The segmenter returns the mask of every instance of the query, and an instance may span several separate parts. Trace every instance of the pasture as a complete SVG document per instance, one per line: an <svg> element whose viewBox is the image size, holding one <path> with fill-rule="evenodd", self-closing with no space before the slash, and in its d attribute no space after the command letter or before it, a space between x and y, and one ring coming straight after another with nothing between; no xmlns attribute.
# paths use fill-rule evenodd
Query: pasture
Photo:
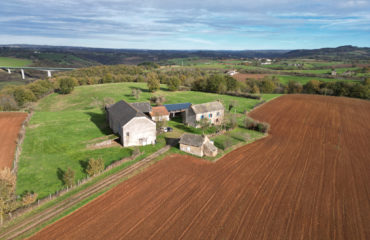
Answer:
<svg viewBox="0 0 370 240"><path fill-rule="evenodd" d="M0 57L0 66L13 67L24 67L29 65L32 64L32 61L27 59L22 59L10 57Z"/></svg>
<svg viewBox="0 0 370 240"><path fill-rule="evenodd" d="M141 101L148 101L153 94L148 91L145 83L114 83L76 87L72 94L66 95L52 94L40 100L33 116L26 130L26 135L19 164L17 184L17 193L20 194L26 190L37 192L40 198L44 197L62 188L61 173L69 167L75 171L76 180L86 177L84 167L88 159L102 157L106 166L132 154L132 148L123 148L119 146L99 149L90 149L86 147L91 142L112 134L106 122L105 113L102 112L100 101L107 97L111 97L116 101L123 99L130 102ZM260 101L256 100L209 93L189 92L169 92L164 84L160 90L154 94L165 96L167 103L191 102L195 104L218 100L223 101L226 106L232 101L238 101L239 105L235 108L237 113L242 114L245 110L249 110ZM150 153L164 146L164 139L159 138L159 143L154 146L146 146L141 148L141 152ZM131 96L132 88L138 88L143 91L138 100ZM280 95L266 94L263 98L268 100Z"/></svg>

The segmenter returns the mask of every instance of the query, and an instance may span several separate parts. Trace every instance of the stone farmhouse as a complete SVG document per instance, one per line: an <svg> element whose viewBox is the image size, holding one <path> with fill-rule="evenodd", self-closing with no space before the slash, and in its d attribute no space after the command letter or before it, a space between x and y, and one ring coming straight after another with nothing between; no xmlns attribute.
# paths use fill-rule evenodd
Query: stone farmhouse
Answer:
<svg viewBox="0 0 370 240"><path fill-rule="evenodd" d="M209 120L210 124L218 125L222 123L224 118L224 108L221 102L217 101L213 102L212 102L201 104L191 105L186 111L184 115L184 119L183 120L185 124L195 127L199 127L199 123L202 119L206 119Z"/></svg>
<svg viewBox="0 0 370 240"><path fill-rule="evenodd" d="M218 151L218 150L208 138L207 136L198 135L196 134L184 133L181 137L179 142L180 146L180 150L200 157L207 156L211 156L213 157L217 155Z"/></svg>
<svg viewBox="0 0 370 240"><path fill-rule="evenodd" d="M151 110L150 115L152 120L157 122L158 121L169 121L169 113L166 108L165 106L160 106L156 107L152 107L152 112Z"/></svg>
<svg viewBox="0 0 370 240"><path fill-rule="evenodd" d="M114 133L120 135L121 142L124 147L133 146L142 146L150 144L155 144L156 140L156 123L150 119L150 118L137 108L136 109L135 104L130 104L122 100L112 105L106 107L107 113L107 117L110 127Z"/></svg>

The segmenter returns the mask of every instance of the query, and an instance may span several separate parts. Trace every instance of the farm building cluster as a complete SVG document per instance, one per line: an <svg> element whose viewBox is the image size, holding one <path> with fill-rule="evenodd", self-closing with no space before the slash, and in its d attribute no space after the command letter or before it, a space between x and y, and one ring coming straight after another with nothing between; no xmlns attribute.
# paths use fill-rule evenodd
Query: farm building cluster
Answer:
<svg viewBox="0 0 370 240"><path fill-rule="evenodd" d="M142 102L130 103L122 100L114 104L106 106L107 120L112 131L120 136L121 143L124 147L135 146L142 146L151 144L155 144L157 132L156 125L156 121L167 121L175 117L180 116L184 124L194 127L199 127L202 120L206 120L213 125L219 125L223 122L224 116L224 108L221 102L217 101L200 104L183 103L173 104L166 104L162 106L151 107L150 102ZM187 152L200 156L213 156L217 154L217 149L209 139L205 136L185 133L180 140L180 149Z"/></svg>

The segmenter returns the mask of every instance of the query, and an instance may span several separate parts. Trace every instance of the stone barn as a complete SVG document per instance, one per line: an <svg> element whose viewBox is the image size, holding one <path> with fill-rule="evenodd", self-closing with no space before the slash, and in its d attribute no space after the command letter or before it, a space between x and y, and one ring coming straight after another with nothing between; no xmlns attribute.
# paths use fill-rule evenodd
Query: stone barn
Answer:
<svg viewBox="0 0 370 240"><path fill-rule="evenodd" d="M150 144L155 144L156 138L156 123L149 118L141 111L125 101L122 100L106 108L109 125L113 132L120 136L121 142L124 147L133 146L142 146Z"/></svg>
<svg viewBox="0 0 370 240"><path fill-rule="evenodd" d="M211 156L213 157L217 155L218 151L217 146L216 148L206 135L205 136L194 134L186 133L181 136L179 143L180 145L180 150L200 157L207 156Z"/></svg>
<svg viewBox="0 0 370 240"><path fill-rule="evenodd" d="M199 122L203 119L208 119L210 123L211 124L215 125L219 125L223 122L224 116L224 108L221 102L217 101L213 102L212 102L201 104L192 105L186 110L185 114L185 118L183 119L185 124L195 127L199 127Z"/></svg>
<svg viewBox="0 0 370 240"><path fill-rule="evenodd" d="M180 116L183 117L183 115L186 111L191 105L191 103L178 103L174 104L164 104L164 105L169 113L170 113L170 117L173 118L176 116Z"/></svg>
<svg viewBox="0 0 370 240"><path fill-rule="evenodd" d="M149 102L133 102L135 103L130 103L133 107L142 112L146 114L146 115L150 115L149 114L152 110L152 108Z"/></svg>

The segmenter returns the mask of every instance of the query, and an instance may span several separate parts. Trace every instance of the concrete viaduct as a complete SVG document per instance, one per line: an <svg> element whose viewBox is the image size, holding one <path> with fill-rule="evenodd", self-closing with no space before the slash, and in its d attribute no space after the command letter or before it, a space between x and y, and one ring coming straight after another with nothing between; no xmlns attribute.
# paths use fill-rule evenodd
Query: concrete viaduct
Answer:
<svg viewBox="0 0 370 240"><path fill-rule="evenodd" d="M28 69L31 70L35 70L44 71L47 73L47 77L49 77L49 79L52 75L52 72L57 71L68 71L76 69L77 68L64 68L46 67L12 67L0 66L0 70L1 69L7 70L10 75L12 72L12 70L19 70L21 71L22 79L25 79L25 75L24 71Z"/></svg>

